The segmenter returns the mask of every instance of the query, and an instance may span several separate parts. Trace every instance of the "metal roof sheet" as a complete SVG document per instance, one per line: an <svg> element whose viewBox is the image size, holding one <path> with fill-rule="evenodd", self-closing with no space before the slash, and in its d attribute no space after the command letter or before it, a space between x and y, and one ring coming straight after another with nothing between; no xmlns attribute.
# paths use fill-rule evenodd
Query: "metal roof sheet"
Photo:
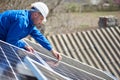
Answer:
<svg viewBox="0 0 120 80"><path fill-rule="evenodd" d="M60 34L49 36L47 36L48 40L50 41L54 48L65 55L74 59L80 60L79 61L87 64L102 70L105 71L109 72L114 75L118 78L120 79L120 27L118 26L115 27L111 27L101 28L100 29L84 31L80 32L64 34Z"/></svg>

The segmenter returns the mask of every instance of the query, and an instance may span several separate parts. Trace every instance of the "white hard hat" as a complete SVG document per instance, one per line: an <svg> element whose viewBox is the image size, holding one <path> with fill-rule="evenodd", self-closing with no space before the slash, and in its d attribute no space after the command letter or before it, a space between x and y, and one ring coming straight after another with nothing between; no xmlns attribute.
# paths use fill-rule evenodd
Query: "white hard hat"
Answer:
<svg viewBox="0 0 120 80"><path fill-rule="evenodd" d="M49 12L49 10L46 4L42 2L34 2L36 3L32 3L31 6L32 7L36 8L39 12L43 15L44 19L43 21L46 22L46 18Z"/></svg>

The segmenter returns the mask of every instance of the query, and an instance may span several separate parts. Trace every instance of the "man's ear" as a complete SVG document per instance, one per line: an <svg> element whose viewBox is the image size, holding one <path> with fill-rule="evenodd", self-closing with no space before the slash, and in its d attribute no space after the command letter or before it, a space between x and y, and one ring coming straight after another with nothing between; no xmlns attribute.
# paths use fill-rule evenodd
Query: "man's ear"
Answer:
<svg viewBox="0 0 120 80"><path fill-rule="evenodd" d="M39 14L36 12L34 12L34 16L35 18L38 17Z"/></svg>

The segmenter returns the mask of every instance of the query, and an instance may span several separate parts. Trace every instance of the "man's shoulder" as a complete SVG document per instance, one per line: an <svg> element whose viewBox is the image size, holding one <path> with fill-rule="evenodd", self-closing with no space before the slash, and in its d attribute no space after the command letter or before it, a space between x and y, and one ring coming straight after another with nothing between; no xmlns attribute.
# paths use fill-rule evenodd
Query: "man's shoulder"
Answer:
<svg viewBox="0 0 120 80"><path fill-rule="evenodd" d="M12 17L21 18L19 17L23 18L24 16L24 18L28 16L28 11L26 10L8 10L7 14Z"/></svg>
<svg viewBox="0 0 120 80"><path fill-rule="evenodd" d="M7 14L25 14L29 12L26 10L6 10L6 11L2 13Z"/></svg>
<svg viewBox="0 0 120 80"><path fill-rule="evenodd" d="M2 16L5 17L7 16L7 18L12 20L12 21L16 20L20 20L24 18L24 20L27 20L28 19L27 15L28 17L28 11L26 10L8 10L4 12L3 12Z"/></svg>
<svg viewBox="0 0 120 80"><path fill-rule="evenodd" d="M9 13L18 14L24 14L28 12L27 10L8 10Z"/></svg>

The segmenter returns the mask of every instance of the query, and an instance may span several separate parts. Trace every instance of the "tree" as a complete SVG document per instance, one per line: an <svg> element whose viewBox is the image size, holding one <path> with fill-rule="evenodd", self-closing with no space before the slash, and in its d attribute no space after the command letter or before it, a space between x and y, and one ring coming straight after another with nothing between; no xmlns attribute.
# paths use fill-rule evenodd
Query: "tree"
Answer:
<svg viewBox="0 0 120 80"><path fill-rule="evenodd" d="M13 9L27 9L25 8L29 9L31 4L31 3L39 1L45 2L48 6L50 11L50 15L49 13L48 17L52 16L53 12L54 12L55 8L61 4L62 1L63 3L63 0L0 0L0 12L2 12L6 10Z"/></svg>

